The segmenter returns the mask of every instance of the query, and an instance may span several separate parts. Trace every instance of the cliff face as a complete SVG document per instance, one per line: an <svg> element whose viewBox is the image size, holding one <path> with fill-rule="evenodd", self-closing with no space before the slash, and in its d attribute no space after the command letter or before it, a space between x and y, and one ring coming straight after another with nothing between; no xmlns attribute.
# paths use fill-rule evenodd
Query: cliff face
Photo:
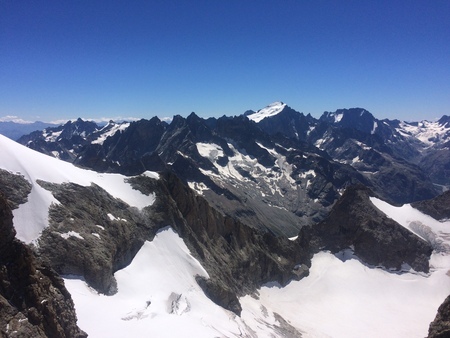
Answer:
<svg viewBox="0 0 450 338"><path fill-rule="evenodd" d="M161 178L163 185L160 195L166 200L159 202L160 206L165 206L167 220L173 226L184 240L192 252L200 261L210 276L210 280L198 279L199 284L214 302L238 314L242 311L237 297L252 292L263 283L271 281L277 281L281 284L285 284L292 279L298 279L307 275L310 264L309 246L302 247L286 238L280 238L268 233L262 233L220 213L209 205L206 200L184 185L181 180L171 173L165 173Z"/></svg>
<svg viewBox="0 0 450 338"><path fill-rule="evenodd" d="M446 219L450 218L450 191L447 191L442 194L432 199L411 203L413 207L430 216L438 220Z"/></svg>
<svg viewBox="0 0 450 338"><path fill-rule="evenodd" d="M376 266L380 265L390 269L400 270L405 262L417 271L429 272L429 258L432 252L432 248L429 243L423 240L388 217L371 203L369 197L373 194L370 190L362 186L354 186L347 189L343 195L334 206L328 217L323 221L310 228L302 228L298 241L310 242L314 252L323 249L329 250L334 253L350 247L354 248L355 255L368 264Z"/></svg>
<svg viewBox="0 0 450 338"><path fill-rule="evenodd" d="M146 239L151 239L154 234L152 227L146 215L146 209L139 211L120 200L113 197L104 190L95 184L85 187L73 183L55 184L39 181L40 185L51 191L53 195L59 202L52 205L49 210L49 227L44 229L39 240L39 252L43 259L56 270L59 274L83 276L88 283L99 292L106 294L115 294L116 284L113 273L129 264L143 244Z"/></svg>
<svg viewBox="0 0 450 338"><path fill-rule="evenodd" d="M12 212L4 196L0 194L0 336L11 337L84 337L88 336L76 326L77 321L74 306L70 295L66 289L62 279L49 267L41 263L39 259L35 257L32 251L22 243L14 238L15 234L12 221Z"/></svg>

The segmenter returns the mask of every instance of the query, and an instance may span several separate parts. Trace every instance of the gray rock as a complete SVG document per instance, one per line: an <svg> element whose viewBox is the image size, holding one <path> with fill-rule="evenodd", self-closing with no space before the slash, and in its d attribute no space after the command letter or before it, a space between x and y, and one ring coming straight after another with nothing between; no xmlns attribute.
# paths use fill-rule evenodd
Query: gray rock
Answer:
<svg viewBox="0 0 450 338"><path fill-rule="evenodd" d="M450 338L450 296L448 296L443 303L439 308L436 316L434 320L430 325L429 329L428 338Z"/></svg>
<svg viewBox="0 0 450 338"><path fill-rule="evenodd" d="M31 183L27 181L23 175L10 173L11 172L1 169L0 170L0 192L4 194L7 199L9 204L12 209L16 209L19 205L27 202L28 198L27 198L32 188Z"/></svg>
<svg viewBox="0 0 450 338"><path fill-rule="evenodd" d="M430 216L438 220L446 219L450 218L450 191L447 191L442 194L432 199L416 202L411 204L413 207Z"/></svg>
<svg viewBox="0 0 450 338"><path fill-rule="evenodd" d="M328 250L335 253L353 246L356 256L366 263L373 266L382 266L389 269L401 270L404 262L417 271L429 272L429 258L432 252L432 248L430 244L389 218L372 204L368 197L374 194L368 189L362 186L352 186L347 189L343 195L333 207L328 217L323 221L311 227L303 227L297 241L310 243L313 251Z"/></svg>
<svg viewBox="0 0 450 338"><path fill-rule="evenodd" d="M64 285L63 281L54 271L39 260L28 247L18 240L14 239L15 233L12 223L12 213L4 197L0 194L0 336L5 337L71 337L80 338L88 336L78 328L76 315L73 302L70 295Z"/></svg>

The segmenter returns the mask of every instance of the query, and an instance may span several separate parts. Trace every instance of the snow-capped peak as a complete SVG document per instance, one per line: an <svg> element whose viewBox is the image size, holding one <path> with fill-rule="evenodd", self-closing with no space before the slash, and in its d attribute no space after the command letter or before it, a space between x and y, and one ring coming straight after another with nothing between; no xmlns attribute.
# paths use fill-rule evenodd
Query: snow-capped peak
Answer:
<svg viewBox="0 0 450 338"><path fill-rule="evenodd" d="M282 102L277 101L273 103L262 109L261 109L254 113L247 116L249 119L254 121L257 123L264 119L268 117L274 116L278 114L284 109L286 105Z"/></svg>

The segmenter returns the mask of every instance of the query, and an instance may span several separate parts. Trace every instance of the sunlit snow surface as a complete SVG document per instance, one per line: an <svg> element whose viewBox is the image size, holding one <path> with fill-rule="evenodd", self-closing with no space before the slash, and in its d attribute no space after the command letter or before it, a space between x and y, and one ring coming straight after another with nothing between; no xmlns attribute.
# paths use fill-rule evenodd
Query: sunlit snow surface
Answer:
<svg viewBox="0 0 450 338"><path fill-rule="evenodd" d="M115 273L118 285L118 293L112 296L101 295L91 289L80 279L65 279L65 283L74 300L78 319L78 325L92 337L201 337L238 336L241 332L239 327L243 325L241 320L233 314L216 305L206 297L196 282L194 275L208 276L198 261L192 257L183 241L171 228L167 227L160 231L152 242L146 242L129 266Z"/></svg>
<svg viewBox="0 0 450 338"><path fill-rule="evenodd" d="M258 123L259 122L267 117L270 117L279 114L285 107L287 105L281 102L274 102L268 106L254 113L247 116L249 119L254 121Z"/></svg>
<svg viewBox="0 0 450 338"><path fill-rule="evenodd" d="M444 142L446 141L446 135L450 132L450 128L447 127L446 124L441 124L437 121L422 121L415 124L404 122L400 122L399 128L396 128L399 133L405 136L414 136L428 146L430 146L439 141Z"/></svg>
<svg viewBox="0 0 450 338"><path fill-rule="evenodd" d="M130 123L124 123L120 124L114 124L110 130L101 134L97 139L91 142L93 144L103 144L105 140L109 137L114 135L118 132L121 132L127 129L130 125ZM102 129L104 129L110 126L109 124Z"/></svg>
<svg viewBox="0 0 450 338"><path fill-rule="evenodd" d="M412 272L401 274L391 273L381 269L371 268L362 264L348 251L339 259L330 253L322 252L314 256L309 276L298 282L291 282L287 287L267 286L260 289L260 302L247 295L241 300L244 309L242 318L250 325L251 318L255 318L255 325L261 305L279 314L302 331L304 337L426 337L430 322L434 319L438 307L450 293L450 259L449 252L434 252L430 260L431 270L428 275ZM372 202L382 211L405 227L409 227L410 222L420 222L424 224L448 246L450 243L450 222L439 222L413 208L409 205L394 207L380 200L372 198Z"/></svg>
<svg viewBox="0 0 450 338"><path fill-rule="evenodd" d="M88 170L81 169L71 164L37 152L0 135L0 168L15 173L21 173L32 185L32 190L28 198L28 202L13 211L14 218L13 222L17 233L16 237L28 243L38 238L40 233L48 224L48 209L51 203L58 203L50 192L41 187L36 181L41 180L54 183L72 182L84 186L88 186L94 183L106 190L111 195L122 200L132 206L140 208L153 204L155 197L154 195L147 196L134 189L124 181L125 176L117 174L103 174ZM147 172L146 175L158 178L156 173Z"/></svg>
<svg viewBox="0 0 450 338"><path fill-rule="evenodd" d="M314 256L309 276L299 281L294 281L282 288L273 283L260 288L258 297L248 295L240 299L243 308L241 319L212 303L202 292L195 282L193 274L207 275L200 265L190 254L182 240L169 227L158 234L152 242L147 242L133 261L131 265L115 274L118 281L119 294L109 297L99 295L90 289L80 280L67 279L66 284L74 299L81 328L94 337L120 337L124 336L143 337L232 337L245 336L262 337L287 336L274 329L278 324L275 313L280 315L306 337L426 337L429 324L434 318L438 307L450 292L449 261L448 253L433 254L431 271L428 275L414 272L399 274L365 266L348 251L341 254L339 258L327 252L321 252ZM400 221L409 218L428 223L433 230L438 232L448 228L449 224L432 221L418 211L412 211L409 205L396 209L381 201L372 199L376 206L392 217L394 211Z"/></svg>

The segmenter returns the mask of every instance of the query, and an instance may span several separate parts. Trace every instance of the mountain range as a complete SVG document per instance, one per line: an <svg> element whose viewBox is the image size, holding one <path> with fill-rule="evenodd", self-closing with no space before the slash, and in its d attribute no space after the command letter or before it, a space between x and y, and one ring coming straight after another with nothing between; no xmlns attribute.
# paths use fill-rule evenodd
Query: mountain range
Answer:
<svg viewBox="0 0 450 338"><path fill-rule="evenodd" d="M12 248L2 260L4 277L1 296L10 307L3 309L0 330L5 335L75 336L114 336L182 336L189 332L196 336L300 337L421 336L439 337L450 332L448 309L450 255L449 158L450 117L444 116L436 122L404 122L396 120L378 120L366 109L356 108L326 112L318 119L301 113L278 101L258 111L248 111L240 116L203 119L193 113L186 118L176 115L170 123L156 119L117 123L111 120L105 127L80 119L24 135L16 142L0 136L0 190L3 196L5 247L27 249L29 271L44 271L64 297L26 291L40 279L29 272L30 281L19 290L13 289ZM66 303L64 318L47 320ZM75 325L75 311L82 331Z"/></svg>

